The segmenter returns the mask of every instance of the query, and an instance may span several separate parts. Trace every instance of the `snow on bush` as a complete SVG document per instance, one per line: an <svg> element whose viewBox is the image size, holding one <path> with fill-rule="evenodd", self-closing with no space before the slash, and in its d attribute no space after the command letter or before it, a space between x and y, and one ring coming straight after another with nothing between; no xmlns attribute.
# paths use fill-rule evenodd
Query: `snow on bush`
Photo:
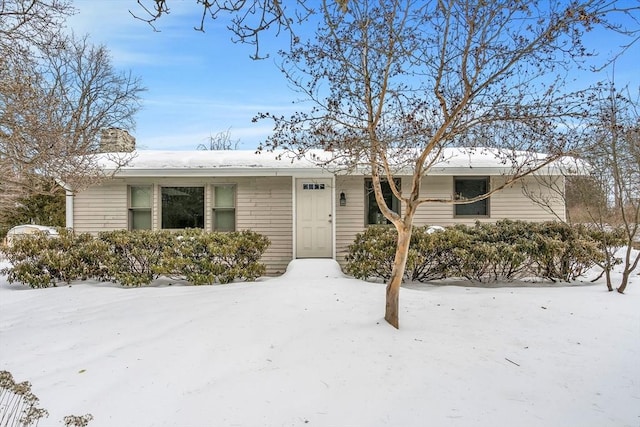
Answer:
<svg viewBox="0 0 640 427"><path fill-rule="evenodd" d="M187 230L180 232L141 230L132 231L120 230L100 233L97 239L88 234L77 234L61 228L59 238L51 239L42 234L29 235L16 240L13 245L2 249L11 264L0 271L0 274L6 274L10 283L19 282L34 288L43 288L78 280L94 279L114 282L124 286L145 286L162 275L183 278L195 285L219 283L228 283L235 279L253 280L265 273L265 266L259 261L270 243L266 237L251 231L243 231L228 233L212 233L201 230Z"/></svg>
<svg viewBox="0 0 640 427"><path fill-rule="evenodd" d="M405 275L405 280L422 282L447 278L464 278L473 282L511 281L525 277L538 277L550 280L568 282L574 280L596 264L603 265L605 254L617 241L610 236L596 235L583 226L572 226L557 222L533 223L520 221L502 220L494 224L477 222L474 226L458 225L434 232L430 227L416 227L412 235ZM372 278L388 280L391 274L397 234L394 228L374 226L357 235L348 252L346 271L357 278L364 279Z"/></svg>

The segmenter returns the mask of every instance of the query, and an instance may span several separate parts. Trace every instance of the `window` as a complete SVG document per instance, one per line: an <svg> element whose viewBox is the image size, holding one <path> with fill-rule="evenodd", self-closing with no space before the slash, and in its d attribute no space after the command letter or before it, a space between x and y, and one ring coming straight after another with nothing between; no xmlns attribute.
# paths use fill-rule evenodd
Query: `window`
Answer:
<svg viewBox="0 0 640 427"><path fill-rule="evenodd" d="M311 183L304 183L303 186L303 190L324 190L325 188L325 184Z"/></svg>
<svg viewBox="0 0 640 427"><path fill-rule="evenodd" d="M204 187L162 187L161 191L162 205L162 229L204 228Z"/></svg>
<svg viewBox="0 0 640 427"><path fill-rule="evenodd" d="M379 208L374 192L372 179L368 178L365 181L365 201L366 223L367 225L378 224L390 224L390 222L384 217ZM400 203L399 201L392 192L389 183L385 180L381 181L381 186L383 197L388 207L393 211L399 214L400 212ZM400 179L396 179L395 182L396 186L400 187L401 183Z"/></svg>
<svg viewBox="0 0 640 427"><path fill-rule="evenodd" d="M225 232L230 231L235 231L236 226L235 209L235 186L231 185L214 185L213 210L213 230Z"/></svg>
<svg viewBox="0 0 640 427"><path fill-rule="evenodd" d="M464 178L454 178L455 196L455 200L461 200L470 199L485 194L489 191L489 177L468 178ZM480 217L489 215L489 198L471 203L455 205L455 216L466 217Z"/></svg>
<svg viewBox="0 0 640 427"><path fill-rule="evenodd" d="M152 229L152 208L152 196L153 190L152 186L129 186L129 230Z"/></svg>

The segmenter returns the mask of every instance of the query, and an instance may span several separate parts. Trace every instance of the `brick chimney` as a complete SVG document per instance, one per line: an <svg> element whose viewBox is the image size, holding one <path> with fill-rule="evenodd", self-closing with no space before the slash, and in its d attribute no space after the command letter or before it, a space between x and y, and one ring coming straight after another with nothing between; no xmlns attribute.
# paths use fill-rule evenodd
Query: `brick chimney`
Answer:
<svg viewBox="0 0 640 427"><path fill-rule="evenodd" d="M116 128L105 128L101 130L100 145L100 152L131 152L135 150L136 146L134 137L129 134L127 130Z"/></svg>

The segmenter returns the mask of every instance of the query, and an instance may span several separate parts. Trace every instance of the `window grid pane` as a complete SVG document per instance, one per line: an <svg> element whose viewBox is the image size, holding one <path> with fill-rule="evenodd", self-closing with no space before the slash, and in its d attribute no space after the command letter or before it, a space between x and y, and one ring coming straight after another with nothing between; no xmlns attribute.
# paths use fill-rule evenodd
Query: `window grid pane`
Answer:
<svg viewBox="0 0 640 427"><path fill-rule="evenodd" d="M214 231L228 232L235 231L235 209L214 209Z"/></svg>
<svg viewBox="0 0 640 427"><path fill-rule="evenodd" d="M366 179L365 183L365 187L367 195L366 202L367 200L366 224L370 225L379 224L390 224L390 221L386 219L380 210L374 192L372 179ZM393 193L388 182L383 180L381 183L381 188L384 199L387 205L393 212L400 213L400 203ZM402 184L399 178L394 181L398 187Z"/></svg>
<svg viewBox="0 0 640 427"><path fill-rule="evenodd" d="M152 186L131 186L130 189L130 208L150 208L151 206Z"/></svg>
<svg viewBox="0 0 640 427"><path fill-rule="evenodd" d="M230 186L215 186L214 189L215 193L214 202L216 208L233 208L235 203L234 196L234 187Z"/></svg>
<svg viewBox="0 0 640 427"><path fill-rule="evenodd" d="M488 193L488 179L486 178L455 178L455 196L457 200L469 199ZM488 216L488 199L484 199L473 203L455 205L455 216L473 216L475 217Z"/></svg>
<svg viewBox="0 0 640 427"><path fill-rule="evenodd" d="M137 209L130 211L130 226L132 230L147 230L151 229L151 209Z"/></svg>

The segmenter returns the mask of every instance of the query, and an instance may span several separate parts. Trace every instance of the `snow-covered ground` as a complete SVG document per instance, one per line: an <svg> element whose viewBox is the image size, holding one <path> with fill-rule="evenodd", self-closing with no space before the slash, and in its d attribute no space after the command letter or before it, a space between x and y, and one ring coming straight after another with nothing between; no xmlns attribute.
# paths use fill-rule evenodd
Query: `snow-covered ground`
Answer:
<svg viewBox="0 0 640 427"><path fill-rule="evenodd" d="M51 413L39 426L61 426L64 415L94 414L90 427L161 426L587 426L640 426L640 276L634 274L626 295L607 292L604 283L565 287L510 287L488 288L423 285L401 290L401 330L395 330L383 321L384 285L345 278L332 261L306 260L293 262L285 276L248 283L200 287L169 285L129 289L91 282L35 291L0 278L0 370L9 370L17 381L30 380L42 406Z"/></svg>

